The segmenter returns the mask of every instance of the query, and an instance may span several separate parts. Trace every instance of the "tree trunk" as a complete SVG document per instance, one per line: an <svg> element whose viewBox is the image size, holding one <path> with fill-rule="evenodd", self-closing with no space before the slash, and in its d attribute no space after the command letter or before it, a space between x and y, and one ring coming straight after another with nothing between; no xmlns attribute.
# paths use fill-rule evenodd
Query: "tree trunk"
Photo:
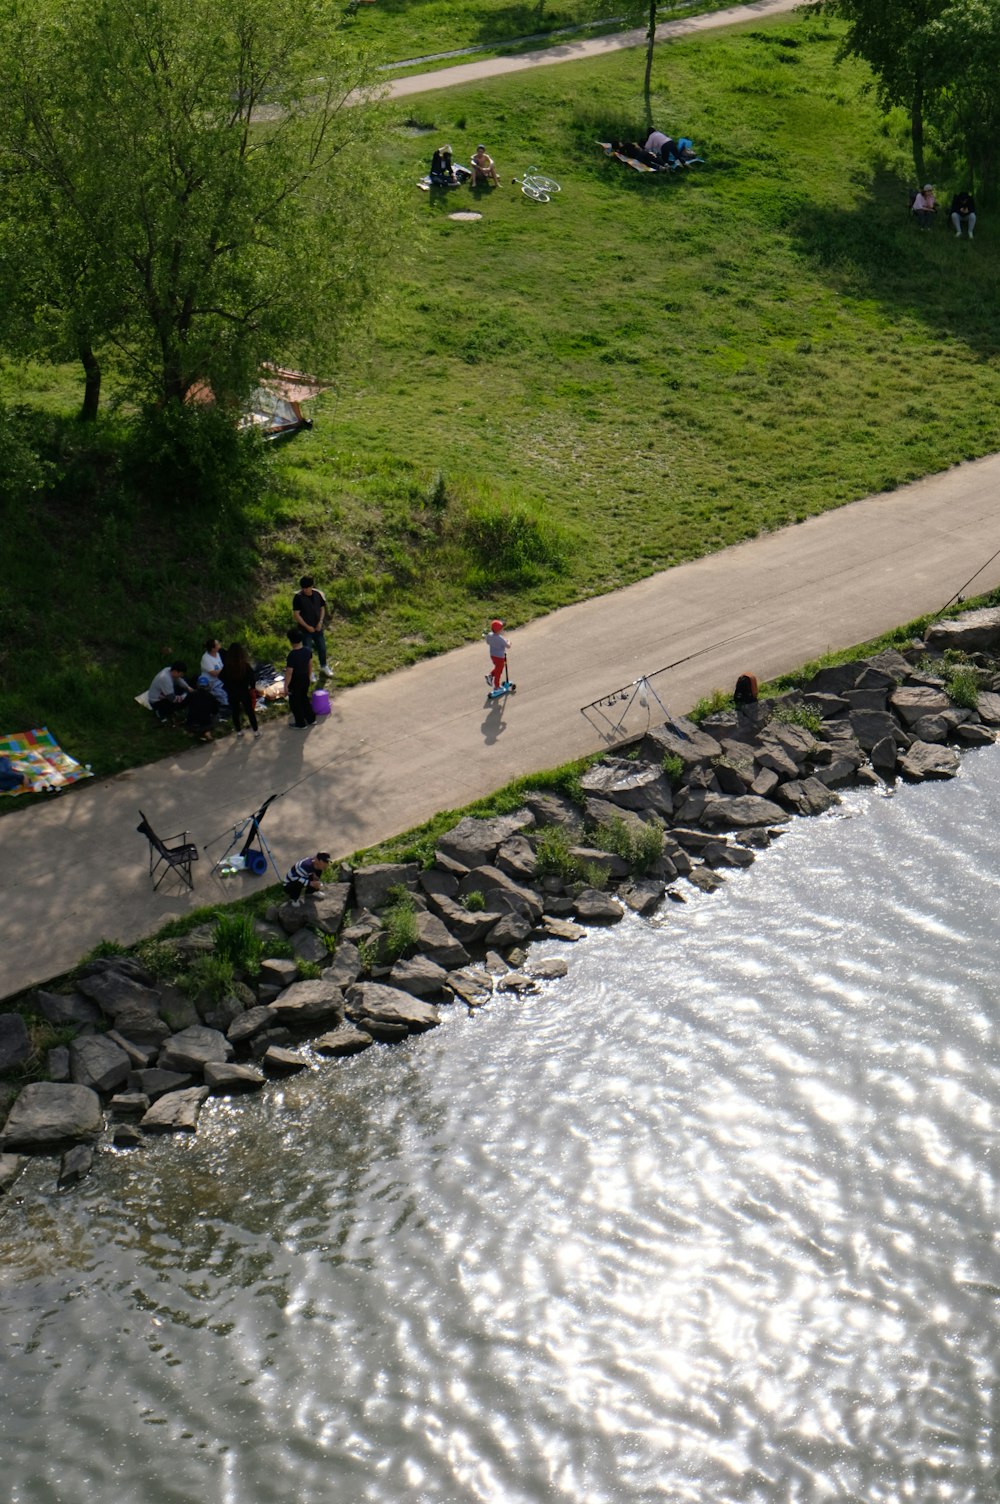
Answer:
<svg viewBox="0 0 1000 1504"><path fill-rule="evenodd" d="M924 182L926 174L924 155L923 104L923 91L922 84L918 82L915 86L911 106L911 132L912 152L918 187Z"/></svg>
<svg viewBox="0 0 1000 1504"><path fill-rule="evenodd" d="M85 422L95 422L98 412L102 376L101 367L88 340L81 339L78 344L78 351L85 373L85 391L79 418Z"/></svg>
<svg viewBox="0 0 1000 1504"><path fill-rule="evenodd" d="M647 50L644 83L644 96L646 109L647 125L651 131L653 124L650 99L651 87L651 76L656 32L657 0L649 0L649 15L647 37Z"/></svg>

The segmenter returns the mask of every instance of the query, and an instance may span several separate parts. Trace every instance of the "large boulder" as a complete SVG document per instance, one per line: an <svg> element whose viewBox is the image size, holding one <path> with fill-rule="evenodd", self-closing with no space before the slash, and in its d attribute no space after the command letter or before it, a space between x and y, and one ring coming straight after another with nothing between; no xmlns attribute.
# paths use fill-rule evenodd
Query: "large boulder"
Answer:
<svg viewBox="0 0 1000 1504"><path fill-rule="evenodd" d="M113 1092L126 1081L134 1064L127 1052L105 1036L95 1035L73 1040L70 1045L70 1072L72 1081L105 1094Z"/></svg>
<svg viewBox="0 0 1000 1504"><path fill-rule="evenodd" d="M128 1080L128 1091L145 1095L151 1102L166 1094L178 1091L195 1084L193 1076L189 1073L163 1069L159 1067L152 1067L132 1072Z"/></svg>
<svg viewBox="0 0 1000 1504"><path fill-rule="evenodd" d="M29 1032L24 1018L18 1013L0 1013L0 1072L15 1070L26 1063L32 1055L32 1047Z"/></svg>
<svg viewBox="0 0 1000 1504"><path fill-rule="evenodd" d="M139 1125L144 1132L154 1134L176 1132L192 1133L196 1131L201 1108L209 1094L209 1087L202 1085L168 1093L156 1099L142 1118Z"/></svg>
<svg viewBox="0 0 1000 1504"><path fill-rule="evenodd" d="M896 649L887 649L866 660L866 670L858 682L858 687L867 687L873 683L873 675L879 674L899 685L911 674L911 666L907 659Z"/></svg>
<svg viewBox="0 0 1000 1504"><path fill-rule="evenodd" d="M440 1015L437 1007L396 988L373 982L353 984L348 990L345 1000L345 1011L349 1018L376 1038L393 1039L409 1033L423 1032L440 1024Z"/></svg>
<svg viewBox="0 0 1000 1504"><path fill-rule="evenodd" d="M865 660L853 660L848 662L820 669L812 678L805 687L807 693L841 696L847 691L853 689L866 666Z"/></svg>
<svg viewBox="0 0 1000 1504"><path fill-rule="evenodd" d="M35 1006L42 1017L55 1027L82 1026L99 1024L104 1018L98 1004L79 993L65 994L39 990L35 997Z"/></svg>
<svg viewBox="0 0 1000 1504"><path fill-rule="evenodd" d="M444 986L448 974L445 968L432 961L425 955L417 955L411 958L397 960L392 967L388 979L388 984L393 987L419 997L424 997L440 993Z"/></svg>
<svg viewBox="0 0 1000 1504"><path fill-rule="evenodd" d="M233 1047L221 1031L197 1024L170 1037L161 1050L158 1061L160 1068L181 1073L201 1074L207 1061L227 1061L233 1058Z"/></svg>
<svg viewBox="0 0 1000 1504"><path fill-rule="evenodd" d="M397 888L413 889L417 884L420 868L414 863L382 863L356 868L353 875L354 889L357 905L370 910L379 910L388 902L390 889Z"/></svg>
<svg viewBox="0 0 1000 1504"><path fill-rule="evenodd" d="M537 871L537 857L529 841L521 834L504 842L498 851L495 860L496 867L520 883L529 883L535 878Z"/></svg>
<svg viewBox="0 0 1000 1504"><path fill-rule="evenodd" d="M490 865L503 842L535 825L535 818L529 809L523 808L510 814L486 819L479 819L469 816L462 819L454 828L439 839L437 848L439 852L468 868Z"/></svg>
<svg viewBox="0 0 1000 1504"><path fill-rule="evenodd" d="M985 608L969 612L956 620L938 621L929 626L925 634L926 645L933 650L942 652L950 648L965 651L987 650L1000 646L1000 608Z"/></svg>
<svg viewBox="0 0 1000 1504"><path fill-rule="evenodd" d="M668 718L662 725L650 728L640 745L640 758L647 762L661 764L666 755L679 758L686 767L692 767L718 757L722 751L720 742L700 729L694 722L680 716Z"/></svg>
<svg viewBox="0 0 1000 1504"><path fill-rule="evenodd" d="M305 897L299 909L306 926L321 933L336 935L340 930L351 896L351 883L326 884L321 893Z"/></svg>
<svg viewBox="0 0 1000 1504"><path fill-rule="evenodd" d="M500 910L488 909L469 910L446 895L430 895L428 902L432 910L443 922L450 934L464 947L478 944L495 924L500 916Z"/></svg>
<svg viewBox="0 0 1000 1504"><path fill-rule="evenodd" d="M69 1141L90 1141L96 1139L102 1129L103 1119L100 1099L96 1092L84 1085L35 1082L24 1087L15 1100L0 1136L0 1147L4 1150L46 1150Z"/></svg>
<svg viewBox="0 0 1000 1504"><path fill-rule="evenodd" d="M814 776L801 780L793 780L785 784L777 791L780 798L787 803L801 816L816 816L840 803L840 798L834 791Z"/></svg>
<svg viewBox="0 0 1000 1504"><path fill-rule="evenodd" d="M942 690L927 686L915 685L902 685L894 690L889 698L889 704L906 725L912 725L926 717L942 713L952 708L952 702L946 693Z"/></svg>
<svg viewBox="0 0 1000 1504"><path fill-rule="evenodd" d="M467 965L470 956L465 948L450 932L440 918L428 912L418 911L414 916L417 938L417 950L442 968L451 969Z"/></svg>
<svg viewBox="0 0 1000 1504"><path fill-rule="evenodd" d="M373 1035L346 1022L341 1024L335 1029L324 1034L312 1042L311 1047L314 1052L327 1057L342 1058L359 1053L374 1044Z"/></svg>
<svg viewBox="0 0 1000 1504"><path fill-rule="evenodd" d="M525 793L523 800L524 807L532 814L537 828L542 828L550 825L571 827L580 823L581 815L578 806L566 796L557 793L530 790Z"/></svg>
<svg viewBox="0 0 1000 1504"><path fill-rule="evenodd" d="M235 1047L246 1043L275 1022L277 1016L274 1009L268 1005L259 1005L248 1010L233 1020L227 1031L227 1039Z"/></svg>
<svg viewBox="0 0 1000 1504"><path fill-rule="evenodd" d="M624 909L621 903L611 895L596 889L585 889L577 895L574 905L574 913L581 922L589 924L609 924L616 923L624 917Z"/></svg>
<svg viewBox="0 0 1000 1504"><path fill-rule="evenodd" d="M158 1012L159 996L157 991L136 978L131 972L117 966L94 972L86 972L80 976L77 983L79 991L98 1004L104 1014L118 1022L118 1014L125 1008L137 1008L139 1013L150 1012L155 1016ZM118 962L124 958L115 958Z"/></svg>
<svg viewBox="0 0 1000 1504"><path fill-rule="evenodd" d="M62 1156L57 1184L59 1190L67 1190L79 1183L92 1169L94 1161L94 1150L92 1145L81 1143L73 1146Z"/></svg>
<svg viewBox="0 0 1000 1504"><path fill-rule="evenodd" d="M532 889L518 883L495 867L487 865L473 869L461 880L460 893L464 896L476 891L483 893L489 907L499 910L518 910L537 920L542 908L538 895Z"/></svg>
<svg viewBox="0 0 1000 1504"><path fill-rule="evenodd" d="M359 949L353 942L342 940L338 946L331 964L322 971L321 979L342 991L359 977L362 969L361 959Z"/></svg>
<svg viewBox="0 0 1000 1504"><path fill-rule="evenodd" d="M273 999L270 1006L278 1023L295 1028L310 1028L316 1025L332 1025L343 1017L343 992L325 975L318 979L297 982Z"/></svg>
<svg viewBox="0 0 1000 1504"><path fill-rule="evenodd" d="M702 816L702 823L711 830L742 829L758 826L768 826L788 822L788 812L770 800L751 795L732 798L719 798L706 808Z"/></svg>
<svg viewBox="0 0 1000 1504"><path fill-rule="evenodd" d="M957 775L960 765L960 754L954 747L942 746L916 741L899 759L899 768L909 778L916 781L937 778L950 778Z"/></svg>
<svg viewBox="0 0 1000 1504"><path fill-rule="evenodd" d="M863 750L869 753L876 744L890 736L897 744L906 740L904 733L893 716L886 711L854 710L850 716L850 727L854 737Z"/></svg>
<svg viewBox="0 0 1000 1504"><path fill-rule="evenodd" d="M650 810L669 817L674 809L670 784L662 770L662 759L655 765L627 759L609 758L590 768L580 779L581 786L586 793L598 796L624 809L635 810Z"/></svg>
<svg viewBox="0 0 1000 1504"><path fill-rule="evenodd" d="M984 691L978 696L976 709L981 720L988 726L1000 726L1000 694L990 691Z"/></svg>
<svg viewBox="0 0 1000 1504"><path fill-rule="evenodd" d="M297 961L303 962L314 965L324 965L329 958L329 951L321 936L309 928L303 928L291 936L291 946Z"/></svg>
<svg viewBox="0 0 1000 1504"><path fill-rule="evenodd" d="M205 1083L214 1094L225 1095L233 1095L259 1090L264 1084L265 1078L261 1071L254 1067L225 1062L209 1061L205 1067Z"/></svg>

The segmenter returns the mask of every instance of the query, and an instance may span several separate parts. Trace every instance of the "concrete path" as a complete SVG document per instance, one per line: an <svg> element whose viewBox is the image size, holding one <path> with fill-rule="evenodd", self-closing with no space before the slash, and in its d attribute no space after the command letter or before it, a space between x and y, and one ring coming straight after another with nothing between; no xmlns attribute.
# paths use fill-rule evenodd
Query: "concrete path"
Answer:
<svg viewBox="0 0 1000 1504"><path fill-rule="evenodd" d="M253 888L250 877L222 880L212 871L228 842L220 840L198 861L194 899L150 892L144 840L135 831L140 806L163 835L189 828L200 847L227 832L271 793L280 794L264 824L281 868L318 847L342 856L490 792L511 779L601 749L622 712L624 733L641 730L648 714L633 695L585 715L580 707L647 674L665 704L682 711L716 687L730 687L743 669L770 678L830 649L851 645L945 604L1000 546L1000 455L856 503L543 618L512 634L511 670L519 685L516 697L485 706L486 647L480 642L335 696L333 716L306 733L275 725L257 742L229 737L210 746L185 747L159 763L104 781L85 782L62 796L0 819L0 913L3 917L0 997L67 970L103 936L131 942L193 906L232 900ZM970 593L1000 586L1000 558L977 577Z"/></svg>
<svg viewBox="0 0 1000 1504"><path fill-rule="evenodd" d="M590 38L564 41L513 56L491 57L424 74L414 74L389 83L386 91L389 98L401 98L519 72L538 67L601 57L621 50L646 46L646 29L641 28ZM752 2L723 10L660 24L657 29L657 43L789 12L801 4L801 0L752 0Z"/></svg>

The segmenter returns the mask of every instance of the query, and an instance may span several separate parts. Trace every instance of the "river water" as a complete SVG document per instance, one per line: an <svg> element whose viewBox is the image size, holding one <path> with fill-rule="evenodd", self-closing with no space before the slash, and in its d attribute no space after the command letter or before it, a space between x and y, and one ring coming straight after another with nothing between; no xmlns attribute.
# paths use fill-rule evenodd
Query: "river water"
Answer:
<svg viewBox="0 0 1000 1504"><path fill-rule="evenodd" d="M168 1504L401 1504L405 1501L721 1504L996 1504L1000 1491L998 1100L1000 747L968 755L956 782L850 796L839 814L797 824L756 866L720 890L563 948L571 974L533 999L500 1001L472 1017L455 1007L435 1033L272 1086L252 1101L208 1103L198 1137L100 1157L96 1172L73 1194L54 1195L52 1163L33 1165L0 1212L0 1444L11 1504Z"/></svg>

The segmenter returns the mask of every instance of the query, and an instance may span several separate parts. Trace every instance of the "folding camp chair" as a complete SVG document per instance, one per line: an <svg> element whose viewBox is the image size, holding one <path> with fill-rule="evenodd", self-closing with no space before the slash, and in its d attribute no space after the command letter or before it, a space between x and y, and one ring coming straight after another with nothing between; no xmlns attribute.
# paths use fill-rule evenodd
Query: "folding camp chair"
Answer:
<svg viewBox="0 0 1000 1504"><path fill-rule="evenodd" d="M150 876L151 880L160 865L165 869L152 884L155 892L169 872L175 870L192 892L193 890L192 863L198 859L197 845L188 841L188 832L179 833L164 840L156 834L145 815L140 809L141 822L137 827L138 832L146 837L149 845ZM180 842L173 845L168 842Z"/></svg>

